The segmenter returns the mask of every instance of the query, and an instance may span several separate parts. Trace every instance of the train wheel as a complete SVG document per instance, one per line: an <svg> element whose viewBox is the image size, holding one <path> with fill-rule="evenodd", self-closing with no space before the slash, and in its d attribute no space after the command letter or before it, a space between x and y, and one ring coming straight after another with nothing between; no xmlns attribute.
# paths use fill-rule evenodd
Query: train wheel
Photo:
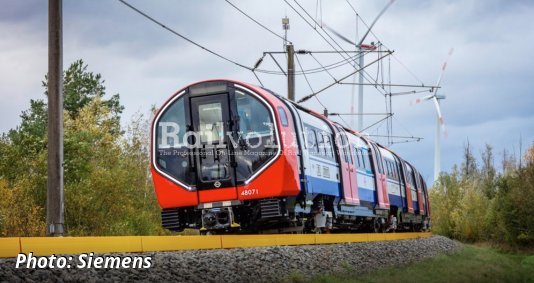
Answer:
<svg viewBox="0 0 534 283"><path fill-rule="evenodd" d="M383 233L385 230L385 219L383 218L373 218L372 231L374 233Z"/></svg>

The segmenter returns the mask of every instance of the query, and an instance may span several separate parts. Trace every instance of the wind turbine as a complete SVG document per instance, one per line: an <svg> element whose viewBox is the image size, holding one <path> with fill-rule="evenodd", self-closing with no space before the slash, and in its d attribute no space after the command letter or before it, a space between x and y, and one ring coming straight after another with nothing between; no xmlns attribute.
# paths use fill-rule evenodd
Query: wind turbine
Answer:
<svg viewBox="0 0 534 283"><path fill-rule="evenodd" d="M438 179L441 171L440 164L440 143L441 131L443 131L446 138L447 133L445 129L444 121L440 107L440 100L446 99L446 95L438 95L438 92L443 75L447 66L447 63L454 50L455 49L451 48L448 54L448 56L442 67L442 69L437 81L436 88L432 89L433 94L417 99L414 103L420 103L424 101L432 100L434 104L436 110L437 116L437 123L435 140L434 155L434 184Z"/></svg>
<svg viewBox="0 0 534 283"><path fill-rule="evenodd" d="M359 56L359 63L358 61L359 68L363 68L364 64L364 55L363 51L367 50L371 51L376 49L376 47L373 43L369 44L363 44L364 41L369 34L371 30L378 20L393 3L396 0L390 0L373 21L366 32L359 41L358 44L354 42L327 26L323 22L323 25L337 36L348 43L355 46L358 52ZM363 110L363 81L364 77L363 74L363 70L359 72L358 84L359 88L358 89L358 126L357 130L360 131L363 129L363 117L364 119ZM354 117L354 87L351 96L351 116Z"/></svg>

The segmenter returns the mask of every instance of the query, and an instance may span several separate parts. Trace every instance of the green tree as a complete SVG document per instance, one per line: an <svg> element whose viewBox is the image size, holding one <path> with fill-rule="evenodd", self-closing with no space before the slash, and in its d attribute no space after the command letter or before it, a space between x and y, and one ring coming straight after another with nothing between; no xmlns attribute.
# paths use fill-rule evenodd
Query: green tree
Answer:
<svg viewBox="0 0 534 283"><path fill-rule="evenodd" d="M64 148L65 152L64 168L65 184L65 214L67 232L71 235L121 235L161 233L159 209L156 203L149 172L148 136L149 120L140 115L129 124L126 133L120 130L120 115L123 109L117 94L106 100L104 81L100 75L88 71L88 66L80 59L71 65L65 72ZM47 108L44 100L31 100L29 109L23 112L21 124L7 134L2 135L0 141L0 152L3 157L0 162L0 193L3 197L0 201L0 236L16 235L21 236L40 235L44 233L47 169L46 165L47 155L46 149L47 139L46 127L47 123ZM43 83L47 95L46 83Z"/></svg>

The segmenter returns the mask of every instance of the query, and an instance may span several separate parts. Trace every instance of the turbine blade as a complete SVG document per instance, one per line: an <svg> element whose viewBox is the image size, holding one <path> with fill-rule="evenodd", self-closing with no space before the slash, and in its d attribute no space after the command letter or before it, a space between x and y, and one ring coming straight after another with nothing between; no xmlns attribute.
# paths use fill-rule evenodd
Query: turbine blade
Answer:
<svg viewBox="0 0 534 283"><path fill-rule="evenodd" d="M347 38L339 33L333 29L331 28L323 22L322 21L322 26L329 30L329 31L333 33L341 39L350 44L354 46L356 46L356 43Z"/></svg>
<svg viewBox="0 0 534 283"><path fill-rule="evenodd" d="M442 77L446 69L448 62L448 61L452 55L454 51L454 48L451 48L449 51L448 55L443 65L442 66L440 74L437 81L436 86L439 87L442 79ZM435 93L437 93L438 89L439 88L436 88Z"/></svg>
<svg viewBox="0 0 534 283"><path fill-rule="evenodd" d="M367 31L364 35L360 40L357 46L360 46L368 35L373 27L381 16L385 13L385 11L396 1L394 0L390 0L377 16L373 21L369 27Z"/></svg>
<svg viewBox="0 0 534 283"><path fill-rule="evenodd" d="M422 103L424 101L426 101L432 99L434 96L434 94L426 96L419 98L418 98L415 100L410 102L410 105Z"/></svg>
<svg viewBox="0 0 534 283"><path fill-rule="evenodd" d="M443 117L441 111L439 103L436 97L434 95L432 99L434 103L438 117L440 125L443 125L444 123Z"/></svg>

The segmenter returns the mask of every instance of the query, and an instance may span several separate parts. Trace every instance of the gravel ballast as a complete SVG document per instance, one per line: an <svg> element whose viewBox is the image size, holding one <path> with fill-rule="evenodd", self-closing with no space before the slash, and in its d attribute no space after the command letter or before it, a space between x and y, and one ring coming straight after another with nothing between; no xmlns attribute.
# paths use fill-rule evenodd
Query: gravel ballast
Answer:
<svg viewBox="0 0 534 283"><path fill-rule="evenodd" d="M392 241L344 244L297 246L284 246L257 248L246 248L215 250L205 250L135 254L103 254L92 256L134 257L138 256L151 257L151 268L137 269L119 268L115 269L95 268L75 268L78 255L73 255L72 269L28 268L23 264L16 269L16 259L0 259L0 282L69 282L140 281L162 282L166 281L183 282L276 282L286 280L293 274L297 273L306 279L319 274L346 272L360 273L375 269L420 261L441 254L450 254L461 248L461 244L442 236L434 236L427 238Z"/></svg>

